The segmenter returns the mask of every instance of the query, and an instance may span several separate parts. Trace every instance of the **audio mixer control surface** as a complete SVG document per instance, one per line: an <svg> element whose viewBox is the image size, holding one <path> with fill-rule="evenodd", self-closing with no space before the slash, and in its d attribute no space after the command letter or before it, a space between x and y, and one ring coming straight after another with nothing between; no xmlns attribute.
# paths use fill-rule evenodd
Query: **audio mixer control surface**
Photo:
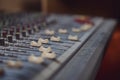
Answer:
<svg viewBox="0 0 120 80"><path fill-rule="evenodd" d="M93 17L80 15L54 14L44 15L40 13L18 13L16 14L0 14L0 80L94 80L95 76L101 60L102 58L106 43L107 43L116 23L116 21L112 19L105 19L101 17Z"/></svg>

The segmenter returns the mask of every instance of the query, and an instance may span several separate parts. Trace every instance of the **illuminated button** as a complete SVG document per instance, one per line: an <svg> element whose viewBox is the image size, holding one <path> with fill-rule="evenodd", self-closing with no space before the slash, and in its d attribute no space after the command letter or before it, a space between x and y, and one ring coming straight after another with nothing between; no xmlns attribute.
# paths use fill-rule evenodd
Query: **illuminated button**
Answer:
<svg viewBox="0 0 120 80"><path fill-rule="evenodd" d="M82 26L81 29L81 30L85 31L90 29L92 26L91 24L86 24Z"/></svg>
<svg viewBox="0 0 120 80"><path fill-rule="evenodd" d="M65 29L59 29L58 32L63 34L67 33L67 30Z"/></svg>
<svg viewBox="0 0 120 80"><path fill-rule="evenodd" d="M40 57L34 56L33 54L28 57L28 61L32 63L39 64L43 62L44 61L43 57L38 56Z"/></svg>
<svg viewBox="0 0 120 80"><path fill-rule="evenodd" d="M53 52L50 53L44 52L40 55L44 58L47 58L52 59L56 58L56 54Z"/></svg>
<svg viewBox="0 0 120 80"><path fill-rule="evenodd" d="M50 40L46 39L39 38L38 42L44 43L48 43L49 41Z"/></svg>
<svg viewBox="0 0 120 80"><path fill-rule="evenodd" d="M8 67L15 68L21 68L23 64L22 63L21 61L14 61L11 60L7 61L7 63Z"/></svg>
<svg viewBox="0 0 120 80"><path fill-rule="evenodd" d="M68 38L70 40L75 40L73 41L78 40L78 36L77 35L75 36L69 35Z"/></svg>
<svg viewBox="0 0 120 80"><path fill-rule="evenodd" d="M72 31L75 32L80 32L82 30L79 28L72 28Z"/></svg>
<svg viewBox="0 0 120 80"><path fill-rule="evenodd" d="M54 35L55 32L52 30L45 30L45 34L50 35Z"/></svg>
<svg viewBox="0 0 120 80"><path fill-rule="evenodd" d="M53 36L49 39L52 41L56 41L57 42L61 41L61 39L62 38Z"/></svg>
<svg viewBox="0 0 120 80"><path fill-rule="evenodd" d="M41 43L38 43L34 41L31 41L30 45L33 46L37 46L35 47L41 46Z"/></svg>
<svg viewBox="0 0 120 80"><path fill-rule="evenodd" d="M52 51L51 47L48 47L46 48L42 46L39 48L39 51L44 52L51 52Z"/></svg>

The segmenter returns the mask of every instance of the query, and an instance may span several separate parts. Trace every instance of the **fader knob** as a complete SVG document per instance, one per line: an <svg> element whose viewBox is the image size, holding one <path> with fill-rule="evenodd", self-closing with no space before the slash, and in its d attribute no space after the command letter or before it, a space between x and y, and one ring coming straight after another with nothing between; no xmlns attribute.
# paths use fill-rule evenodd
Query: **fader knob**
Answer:
<svg viewBox="0 0 120 80"><path fill-rule="evenodd" d="M67 30L65 29L59 29L58 32L63 34L67 33Z"/></svg>
<svg viewBox="0 0 120 80"><path fill-rule="evenodd" d="M55 52L44 52L40 55L44 58L53 59L55 59L57 55L56 54Z"/></svg>
<svg viewBox="0 0 120 80"><path fill-rule="evenodd" d="M53 36L49 39L52 41L56 41L57 42L61 41L61 39L62 38Z"/></svg>
<svg viewBox="0 0 120 80"><path fill-rule="evenodd" d="M82 30L79 28L72 28L72 31L75 32L80 32Z"/></svg>
<svg viewBox="0 0 120 80"><path fill-rule="evenodd" d="M33 55L32 53L28 58L28 61L32 63L39 64L44 62L44 58L40 56L38 56L38 57Z"/></svg>
<svg viewBox="0 0 120 80"><path fill-rule="evenodd" d="M48 47L46 48L42 46L39 48L39 51L44 52L51 52L52 51L51 47Z"/></svg>
<svg viewBox="0 0 120 80"><path fill-rule="evenodd" d="M39 38L38 41L38 43L48 43L50 41L47 39Z"/></svg>
<svg viewBox="0 0 120 80"><path fill-rule="evenodd" d="M73 36L74 35L69 35L68 38L69 40L73 40L74 41L78 40L78 36L77 35Z"/></svg>
<svg viewBox="0 0 120 80"><path fill-rule="evenodd" d="M21 61L14 61L11 60L7 61L7 66L13 68L22 68L23 64Z"/></svg>
<svg viewBox="0 0 120 80"><path fill-rule="evenodd" d="M48 35L54 35L56 33L54 32L56 31L47 29L46 31L45 29L45 34Z"/></svg>

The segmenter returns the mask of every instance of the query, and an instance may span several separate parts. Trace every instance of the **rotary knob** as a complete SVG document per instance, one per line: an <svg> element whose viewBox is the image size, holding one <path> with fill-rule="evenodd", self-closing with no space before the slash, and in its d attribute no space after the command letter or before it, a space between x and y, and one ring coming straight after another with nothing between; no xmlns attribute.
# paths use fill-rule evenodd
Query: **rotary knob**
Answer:
<svg viewBox="0 0 120 80"><path fill-rule="evenodd" d="M5 42L4 38L0 38L0 44L1 46L5 46Z"/></svg>
<svg viewBox="0 0 120 80"><path fill-rule="evenodd" d="M12 35L7 35L8 42L12 43L13 42L13 38Z"/></svg>
<svg viewBox="0 0 120 80"><path fill-rule="evenodd" d="M22 32L22 36L24 37L28 36L26 34L26 30L23 30Z"/></svg>
<svg viewBox="0 0 120 80"><path fill-rule="evenodd" d="M19 40L20 40L20 33L18 31L15 35L16 39Z"/></svg>
<svg viewBox="0 0 120 80"><path fill-rule="evenodd" d="M2 32L2 37L5 38L7 37L7 32L5 31Z"/></svg>

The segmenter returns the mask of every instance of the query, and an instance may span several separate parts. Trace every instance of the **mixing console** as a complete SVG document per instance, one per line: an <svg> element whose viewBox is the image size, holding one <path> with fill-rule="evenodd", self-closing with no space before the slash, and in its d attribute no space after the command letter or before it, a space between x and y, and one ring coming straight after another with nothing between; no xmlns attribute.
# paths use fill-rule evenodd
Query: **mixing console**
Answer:
<svg viewBox="0 0 120 80"><path fill-rule="evenodd" d="M100 51L96 52L97 56L98 55L102 54L103 49L113 29L116 22L115 21L111 19L107 20L103 18L99 17L94 17L78 15L68 15L64 14L64 15L55 14L45 15L38 13L26 13L22 14L1 14L0 17L0 70L0 80L46 80L50 79L59 80L77 80L79 75L81 80L89 80L87 78L89 72L87 71L88 73L84 73L87 68L89 62L86 61L90 61L94 62L89 65L90 66L95 65L94 61L98 61L98 57L94 57L93 60L89 59L94 55L96 55L94 53L99 46ZM104 38L104 42L102 41ZM90 69L94 68L92 67L93 68L88 68ZM99 45L102 44L102 46Z"/></svg>

